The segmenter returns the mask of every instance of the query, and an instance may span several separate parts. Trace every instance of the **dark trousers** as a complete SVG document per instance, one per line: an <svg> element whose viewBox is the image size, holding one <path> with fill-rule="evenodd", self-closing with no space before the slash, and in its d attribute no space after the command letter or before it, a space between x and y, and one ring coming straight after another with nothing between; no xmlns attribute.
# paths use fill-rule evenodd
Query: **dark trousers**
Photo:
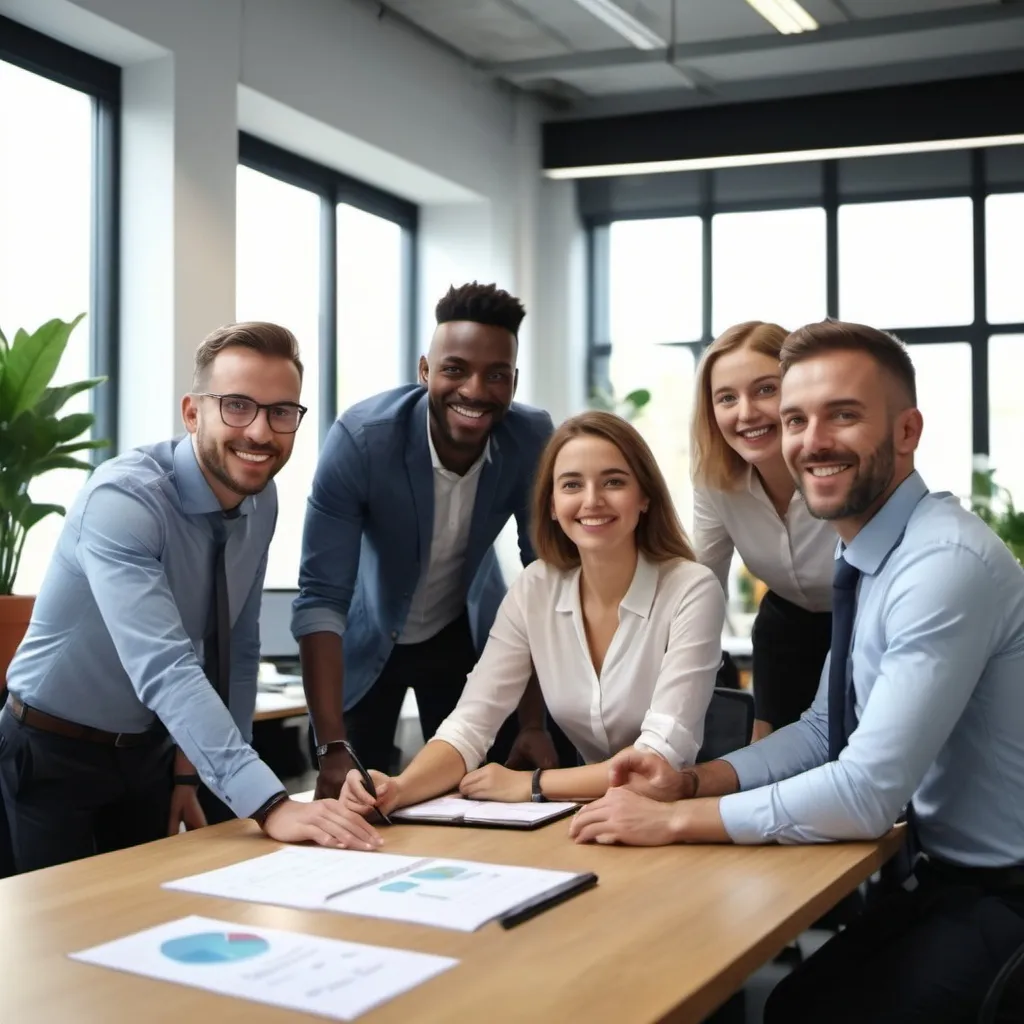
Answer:
<svg viewBox="0 0 1024 1024"><path fill-rule="evenodd" d="M919 870L920 885L911 892L900 889L871 903L864 913L779 983L767 1002L764 1024L796 1024L802 1022L837 1024L891 1024L907 1022L926 1024L974 1024L985 995L1001 968L1024 941L1024 888L999 890L984 885L954 884L931 876L926 868ZM1005 1006L998 1021L1024 1021L1024 1010L1018 1001L1016 1007Z"/></svg>
<svg viewBox="0 0 1024 1024"><path fill-rule="evenodd" d="M166 835L169 817L174 746L168 735L155 735L152 743L130 747L119 747L60 736L19 723L8 711L0 712L0 787L8 819L15 869L21 873L155 840Z"/></svg>
<svg viewBox="0 0 1024 1024"><path fill-rule="evenodd" d="M810 612L768 591L762 599L752 630L752 669L756 719L768 722L775 730L795 722L812 703L818 687L824 661L831 644L831 614Z"/></svg>
<svg viewBox="0 0 1024 1024"><path fill-rule="evenodd" d="M396 645L378 678L359 702L344 715L347 734L364 766L388 773L399 768L393 763L393 745L401 708L407 690L410 686L415 693L424 741L429 740L456 705L463 691L466 680L477 660L467 613L463 614L428 640L419 643ZM503 724L488 755L488 760L505 762L519 729L514 713Z"/></svg>

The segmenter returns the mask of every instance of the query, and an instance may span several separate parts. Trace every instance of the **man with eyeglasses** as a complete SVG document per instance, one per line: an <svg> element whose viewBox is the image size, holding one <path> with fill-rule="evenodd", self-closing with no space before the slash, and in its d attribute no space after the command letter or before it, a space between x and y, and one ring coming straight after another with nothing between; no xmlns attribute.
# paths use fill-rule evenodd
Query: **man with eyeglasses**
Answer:
<svg viewBox="0 0 1024 1024"><path fill-rule="evenodd" d="M293 333L272 323L248 322L224 326L207 337L196 352L193 391L181 400L185 437L132 450L102 464L87 482L69 513L36 602L32 622L8 672L9 697L0 717L0 789L7 809L17 871L31 870L149 841L207 823L201 799L212 818L252 816L272 839L369 849L379 846L378 834L332 799L306 803L290 801L281 782L250 746L259 656L259 611L268 550L278 514L274 477L288 461L305 409L299 402L303 369Z"/></svg>

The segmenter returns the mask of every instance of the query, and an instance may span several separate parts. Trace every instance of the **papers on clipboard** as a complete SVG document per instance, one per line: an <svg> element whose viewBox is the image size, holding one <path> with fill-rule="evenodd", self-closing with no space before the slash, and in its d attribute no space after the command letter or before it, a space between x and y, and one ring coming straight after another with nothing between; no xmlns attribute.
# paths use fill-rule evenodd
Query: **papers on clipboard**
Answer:
<svg viewBox="0 0 1024 1024"><path fill-rule="evenodd" d="M509 803L493 801L476 801L456 796L444 796L400 809L391 813L390 817L394 822L443 824L533 829L571 814L578 805L572 802L523 802Z"/></svg>
<svg viewBox="0 0 1024 1024"><path fill-rule="evenodd" d="M508 927L595 885L596 875L467 861L311 848L290 847L270 854L164 884L164 888L309 910L318 909L455 929L470 932L497 918Z"/></svg>

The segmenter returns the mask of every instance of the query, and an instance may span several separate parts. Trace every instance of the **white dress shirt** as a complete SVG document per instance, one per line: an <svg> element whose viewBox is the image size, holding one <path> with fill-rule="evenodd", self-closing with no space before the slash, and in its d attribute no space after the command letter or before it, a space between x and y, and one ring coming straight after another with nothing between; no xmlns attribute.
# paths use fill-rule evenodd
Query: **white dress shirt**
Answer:
<svg viewBox="0 0 1024 1024"><path fill-rule="evenodd" d="M704 720L721 660L720 640L724 617L724 595L715 577L704 565L680 559L655 564L640 554L632 584L620 604L619 622L598 675L588 648L580 597L580 568L565 573L537 559L519 575L503 601L481 658L469 677L459 704L434 735L456 748L470 771L481 763L503 721L516 708L534 667L549 713L588 763L600 762L633 744L656 752L677 768L693 763L703 740Z"/></svg>
<svg viewBox="0 0 1024 1024"><path fill-rule="evenodd" d="M911 797L923 851L960 865L996 867L1024 862L1024 574L1000 538L949 494L928 494L920 475L912 473L844 550L845 560L861 571L848 675L854 689L858 724L837 761L828 762L828 658L815 702L800 720L756 743L726 756L738 775L742 792L721 798L720 810L725 828L737 843L792 843L870 839L885 833Z"/></svg>
<svg viewBox="0 0 1024 1024"><path fill-rule="evenodd" d="M431 638L460 615L466 604L466 592L464 579L465 559L471 523L482 466L490 457L489 439L483 453L462 476L444 467L438 456L432 437L428 411L427 438L433 470L434 492L434 516L429 562L414 591L407 619L397 644L418 644Z"/></svg>
<svg viewBox="0 0 1024 1024"><path fill-rule="evenodd" d="M831 610L836 535L830 523L811 516L799 490L795 492L785 516L780 517L754 469L749 467L745 482L735 491L724 491L696 488L694 495L694 543L697 559L717 574L727 594L730 563L735 548L749 571L780 597L808 611L826 612Z"/></svg>

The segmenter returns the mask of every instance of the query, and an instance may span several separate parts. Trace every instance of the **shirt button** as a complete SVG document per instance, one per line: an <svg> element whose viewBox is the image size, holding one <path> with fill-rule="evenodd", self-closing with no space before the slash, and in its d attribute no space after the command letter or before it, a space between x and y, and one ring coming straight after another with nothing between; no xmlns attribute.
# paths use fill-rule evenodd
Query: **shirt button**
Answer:
<svg viewBox="0 0 1024 1024"><path fill-rule="evenodd" d="M396 641L398 637L398 631L392 631L391 634L391 640Z"/></svg>

